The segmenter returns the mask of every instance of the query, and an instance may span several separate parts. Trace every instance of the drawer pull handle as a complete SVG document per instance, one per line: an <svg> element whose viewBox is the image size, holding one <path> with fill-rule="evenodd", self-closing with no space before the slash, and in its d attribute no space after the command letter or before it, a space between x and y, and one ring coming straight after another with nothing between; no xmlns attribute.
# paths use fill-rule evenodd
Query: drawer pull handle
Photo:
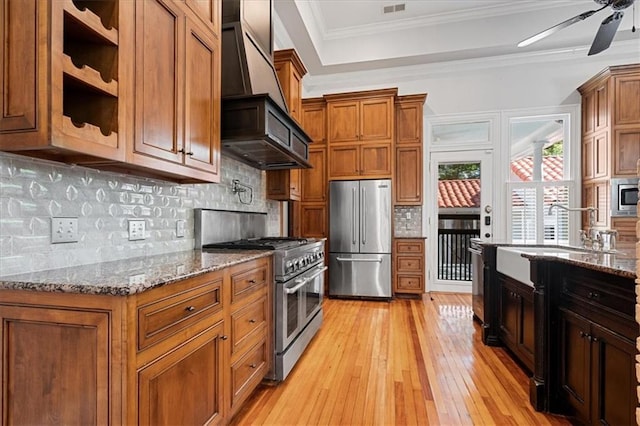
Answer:
<svg viewBox="0 0 640 426"><path fill-rule="evenodd" d="M192 312L196 310L197 309L193 306L188 306L184 309L188 312Z"/></svg>
<svg viewBox="0 0 640 426"><path fill-rule="evenodd" d="M253 284L257 283L256 282L256 280L255 279L252 279L248 280L248 283Z"/></svg>
<svg viewBox="0 0 640 426"><path fill-rule="evenodd" d="M249 323L256 323L256 320L255 319L251 319L250 318Z"/></svg>
<svg viewBox="0 0 640 426"><path fill-rule="evenodd" d="M225 341L226 339L227 341L228 337L229 336L224 335L220 336L221 340Z"/></svg>
<svg viewBox="0 0 640 426"><path fill-rule="evenodd" d="M589 292L588 294L588 298L592 299L596 299L600 297L599 293L595 292Z"/></svg>
<svg viewBox="0 0 640 426"><path fill-rule="evenodd" d="M253 363L248 366L253 369L254 369L258 366L254 363Z"/></svg>

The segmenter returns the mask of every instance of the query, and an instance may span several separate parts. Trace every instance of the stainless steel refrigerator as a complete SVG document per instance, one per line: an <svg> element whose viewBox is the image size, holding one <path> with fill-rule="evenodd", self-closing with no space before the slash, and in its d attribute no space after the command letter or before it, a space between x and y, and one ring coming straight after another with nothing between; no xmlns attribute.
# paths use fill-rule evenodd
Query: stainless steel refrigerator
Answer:
<svg viewBox="0 0 640 426"><path fill-rule="evenodd" d="M359 181L330 181L329 286L330 296L391 298L392 294L391 289L391 243L392 225L391 180L363 180Z"/></svg>

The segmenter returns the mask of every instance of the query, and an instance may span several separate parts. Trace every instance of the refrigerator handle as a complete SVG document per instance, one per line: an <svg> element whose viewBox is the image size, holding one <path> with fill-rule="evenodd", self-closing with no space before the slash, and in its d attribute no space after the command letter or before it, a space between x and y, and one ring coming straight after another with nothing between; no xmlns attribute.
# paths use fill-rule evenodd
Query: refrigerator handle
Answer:
<svg viewBox="0 0 640 426"><path fill-rule="evenodd" d="M352 235L352 244L355 245L356 243L356 211L356 188L352 188L352 221L351 225Z"/></svg>
<svg viewBox="0 0 640 426"><path fill-rule="evenodd" d="M362 187L362 196L360 208L361 216L362 228L361 232L362 244L366 244L366 216L365 212L366 204L366 189Z"/></svg>

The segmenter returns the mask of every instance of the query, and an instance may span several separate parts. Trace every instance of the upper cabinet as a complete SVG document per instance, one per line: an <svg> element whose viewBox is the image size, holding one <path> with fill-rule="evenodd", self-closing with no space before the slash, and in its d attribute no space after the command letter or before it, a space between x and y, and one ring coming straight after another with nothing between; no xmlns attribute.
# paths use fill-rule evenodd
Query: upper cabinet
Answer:
<svg viewBox="0 0 640 426"><path fill-rule="evenodd" d="M0 55L6 60L1 76L3 115L0 119L0 149L48 159L181 182L219 182L220 62L220 0L152 0L141 2L106 0L98 2L75 0L5 0L0 6L0 16L6 29L0 36Z"/></svg>
<svg viewBox="0 0 640 426"><path fill-rule="evenodd" d="M296 52L292 49L274 51L274 64L281 89L291 117L302 125L303 112L302 103L302 78L307 72L302 62ZM290 170L275 170L267 171L267 198L275 200L286 201L299 201L301 198L301 169L292 169ZM303 130L307 131L303 124Z"/></svg>
<svg viewBox="0 0 640 426"><path fill-rule="evenodd" d="M636 177L636 162L640 155L640 64L608 67L579 88L582 99L583 180L617 177Z"/></svg>
<svg viewBox="0 0 640 426"><path fill-rule="evenodd" d="M201 14L200 18L181 1L149 0L135 3L135 65L134 69L135 121L133 148L128 159L139 167L151 170L161 170L181 181L204 181L219 182L220 158L220 51L219 28L214 28L211 19L217 20L214 15L219 16L219 10L211 12L194 2L188 2ZM209 5L219 9L220 3ZM163 101L157 101L160 93Z"/></svg>
<svg viewBox="0 0 640 426"><path fill-rule="evenodd" d="M121 83L126 79L130 57L121 47L132 40L128 1L120 7L116 0L97 2L25 0L4 0L0 5L0 17L3 29L0 35L0 55L3 65L0 69L0 100L3 114L0 118L0 150L13 151L38 157L81 164L106 160L121 161L125 158L127 127L126 85Z"/></svg>
<svg viewBox="0 0 640 426"><path fill-rule="evenodd" d="M422 185L423 181L423 107L427 94L417 94L397 97L395 104L396 133L394 192L394 205L422 205L423 195Z"/></svg>
<svg viewBox="0 0 640 426"><path fill-rule="evenodd" d="M311 98L302 100L302 121L301 123L305 131L311 139L314 147L321 145L326 145L327 141L327 118L326 120L327 110L326 101L322 98Z"/></svg>
<svg viewBox="0 0 640 426"><path fill-rule="evenodd" d="M398 89L385 89L323 96L327 102L328 154L328 170L329 180L369 178L388 178L392 177L393 161L393 144L395 128L394 100Z"/></svg>

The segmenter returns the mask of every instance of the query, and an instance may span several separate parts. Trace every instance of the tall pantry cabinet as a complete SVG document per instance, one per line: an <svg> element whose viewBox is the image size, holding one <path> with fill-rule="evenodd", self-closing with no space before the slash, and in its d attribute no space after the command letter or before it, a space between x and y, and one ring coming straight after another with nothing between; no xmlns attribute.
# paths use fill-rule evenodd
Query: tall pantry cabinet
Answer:
<svg viewBox="0 0 640 426"><path fill-rule="evenodd" d="M3 113L0 119L0 150L96 168L181 182L219 182L220 136L220 22L221 0L151 0L140 2L120 0L87 1L83 0L3 0L0 4L0 98Z"/></svg>
<svg viewBox="0 0 640 426"><path fill-rule="evenodd" d="M598 208L596 227L617 229L619 233L619 241L636 242L635 229L636 218L610 217L611 202L610 185L612 178L631 178L636 176L636 162L640 155L640 64L629 65L608 67L585 83L578 89L582 96L582 152L583 206L593 206ZM583 227L589 226L586 214L583 218Z"/></svg>

